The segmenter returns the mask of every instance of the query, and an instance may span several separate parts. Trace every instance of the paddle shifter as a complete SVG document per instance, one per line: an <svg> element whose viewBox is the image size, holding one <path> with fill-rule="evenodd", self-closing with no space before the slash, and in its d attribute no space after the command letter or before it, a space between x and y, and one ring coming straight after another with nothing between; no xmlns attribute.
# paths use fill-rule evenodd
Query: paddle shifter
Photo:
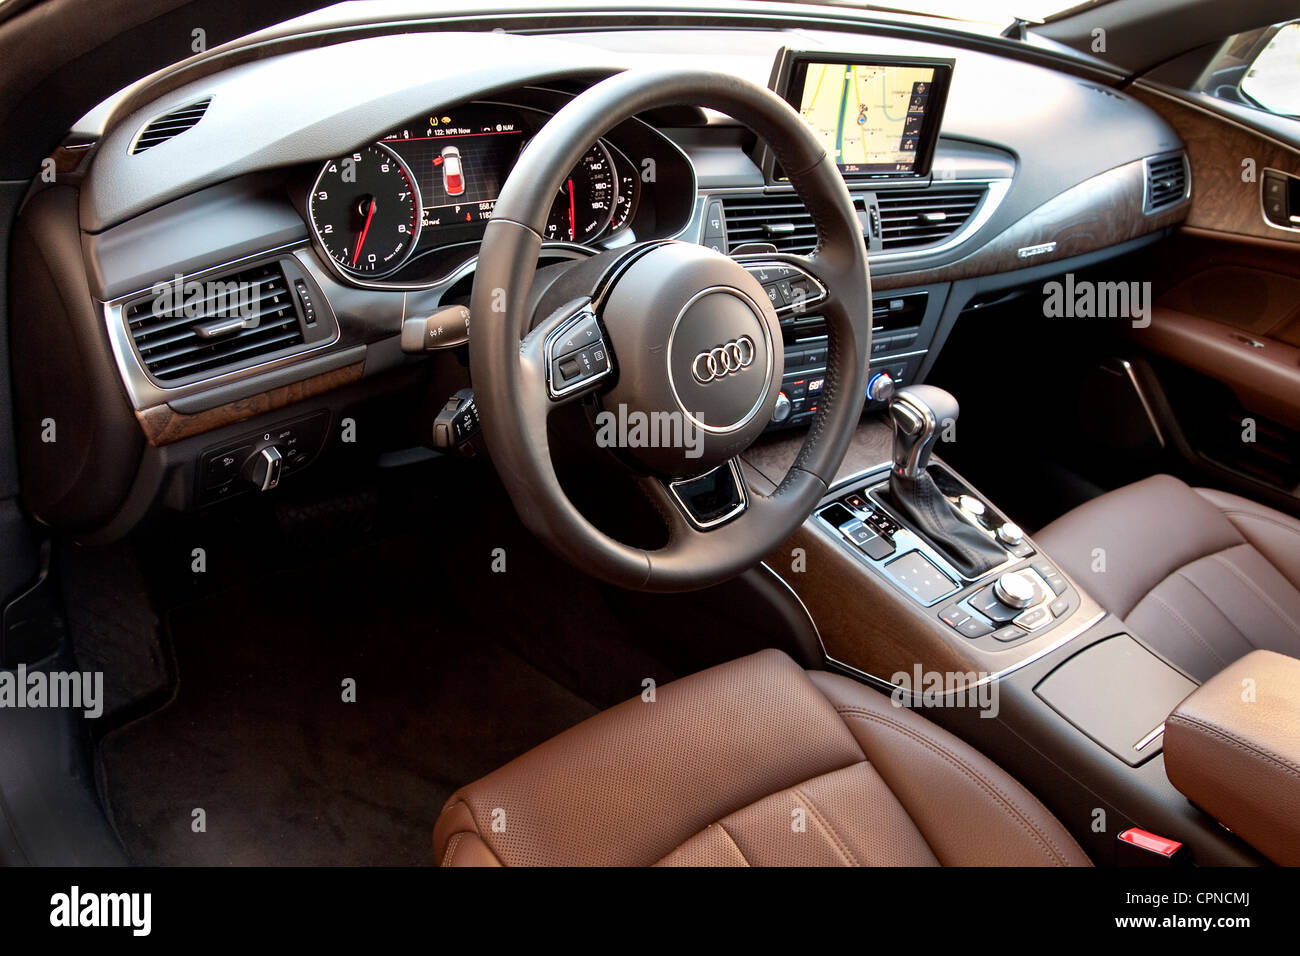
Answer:
<svg viewBox="0 0 1300 956"><path fill-rule="evenodd" d="M914 385L895 391L888 408L894 425L893 464L890 474L890 498L893 505L910 526L929 540L967 578L977 577L1006 561L1007 554L967 520L939 489L927 469L934 444L944 429L954 425L960 410L956 399L944 389L926 385Z"/></svg>

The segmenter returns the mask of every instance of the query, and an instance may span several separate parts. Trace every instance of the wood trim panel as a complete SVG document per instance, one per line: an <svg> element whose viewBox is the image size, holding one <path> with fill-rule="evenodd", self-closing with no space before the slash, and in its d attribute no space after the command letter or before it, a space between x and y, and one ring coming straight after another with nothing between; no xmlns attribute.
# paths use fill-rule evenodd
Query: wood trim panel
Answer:
<svg viewBox="0 0 1300 956"><path fill-rule="evenodd" d="M1265 166L1300 175L1300 153L1223 116L1184 102L1169 94L1138 85L1130 93L1161 115L1174 127L1185 142L1192 169L1193 193L1191 208L1187 215L1185 226L1300 245L1300 233L1270 227L1264 222L1260 201L1260 179ZM1241 162L1248 157L1256 161L1256 182L1243 182Z"/></svg>
<svg viewBox="0 0 1300 956"><path fill-rule="evenodd" d="M1143 211L1145 173L1142 159L1107 170L1068 189L1032 211L970 255L950 265L920 272L871 275L874 290L894 289L926 282L952 281L1018 270L1096 251L1147 235L1182 222L1191 204L1185 201L1147 216ZM1058 246L1051 252L1023 260L1017 250L1055 241ZM1199 188L1193 173L1193 191Z"/></svg>
<svg viewBox="0 0 1300 956"><path fill-rule="evenodd" d="M158 447L225 426L237 423L353 383L361 378L365 362L359 362L252 396L192 414L178 412L165 403L135 412L149 445Z"/></svg>

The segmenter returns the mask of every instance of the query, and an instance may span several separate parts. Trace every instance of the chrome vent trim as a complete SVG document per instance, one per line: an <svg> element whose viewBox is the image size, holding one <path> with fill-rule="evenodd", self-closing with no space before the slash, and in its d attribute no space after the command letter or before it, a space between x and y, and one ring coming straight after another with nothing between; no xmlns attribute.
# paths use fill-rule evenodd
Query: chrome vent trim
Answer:
<svg viewBox="0 0 1300 956"><path fill-rule="evenodd" d="M131 155L136 155L163 143L191 129L202 119L211 103L211 96L200 100L156 117L145 125L135 139L130 149Z"/></svg>

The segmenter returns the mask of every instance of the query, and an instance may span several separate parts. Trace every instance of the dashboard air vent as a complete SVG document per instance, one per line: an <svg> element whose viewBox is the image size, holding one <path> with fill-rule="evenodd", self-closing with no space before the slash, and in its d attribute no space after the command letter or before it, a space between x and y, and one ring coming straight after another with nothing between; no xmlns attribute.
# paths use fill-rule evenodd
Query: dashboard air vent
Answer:
<svg viewBox="0 0 1300 956"><path fill-rule="evenodd" d="M812 251L817 241L816 231L812 218L796 194L789 192L780 195L760 194L727 195L722 198L726 220L728 252L748 242L768 242L776 246L779 251L803 255Z"/></svg>
<svg viewBox="0 0 1300 956"><path fill-rule="evenodd" d="M984 196L985 190L982 186L959 189L917 189L881 191L876 194L881 220L883 250L890 251L930 246L948 239L971 218Z"/></svg>
<svg viewBox="0 0 1300 956"><path fill-rule="evenodd" d="M174 137L194 127L203 117L211 102L211 96L166 113L150 121L141 131L131 149L132 155L141 153Z"/></svg>
<svg viewBox="0 0 1300 956"><path fill-rule="evenodd" d="M1181 153L1146 160L1146 211L1153 211L1178 202L1183 198L1187 190L1188 178L1185 155Z"/></svg>
<svg viewBox="0 0 1300 956"><path fill-rule="evenodd" d="M294 296L290 290L282 266L277 262L266 262L234 272L192 280L159 283L148 296L129 303L124 307L124 319L147 372L160 381L174 381L244 366L259 358L304 342L303 329Z"/></svg>
<svg viewBox="0 0 1300 956"><path fill-rule="evenodd" d="M934 187L926 189L882 190L875 193L881 218L883 251L924 248L949 238L968 221L983 200L986 191L983 185L963 187ZM779 251L803 255L811 252L816 243L816 230L811 217L798 197L790 194L755 194L723 195L729 251L749 242L771 242ZM855 207L862 208L863 194L854 193Z"/></svg>

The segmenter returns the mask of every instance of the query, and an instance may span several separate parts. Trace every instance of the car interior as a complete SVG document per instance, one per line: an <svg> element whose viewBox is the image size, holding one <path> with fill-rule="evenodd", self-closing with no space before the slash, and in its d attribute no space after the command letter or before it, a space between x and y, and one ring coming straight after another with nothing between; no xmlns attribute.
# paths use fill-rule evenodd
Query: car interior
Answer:
<svg viewBox="0 0 1300 956"><path fill-rule="evenodd" d="M96 866L1282 866L1300 864L1300 24L1294 2L1175 0L861 4L711 0L274 2L7 0L0 2L0 243L0 377L0 863Z"/></svg>

